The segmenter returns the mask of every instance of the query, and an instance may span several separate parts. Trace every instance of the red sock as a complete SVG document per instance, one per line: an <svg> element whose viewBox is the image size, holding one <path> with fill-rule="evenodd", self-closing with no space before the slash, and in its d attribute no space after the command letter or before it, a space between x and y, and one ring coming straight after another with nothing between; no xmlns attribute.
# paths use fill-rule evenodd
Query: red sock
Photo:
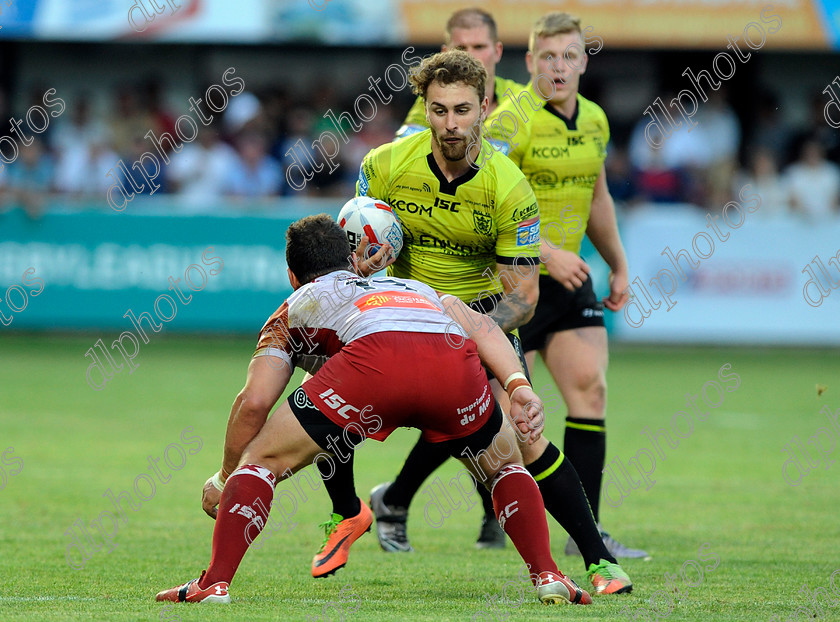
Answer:
<svg viewBox="0 0 840 622"><path fill-rule="evenodd" d="M532 578L541 572L546 571L558 572L557 565L551 557L549 531L545 516L545 506L537 484L531 475L524 467L516 465L506 465L493 479L491 491L495 512L503 529L511 539L520 555L529 567Z"/></svg>
<svg viewBox="0 0 840 622"><path fill-rule="evenodd" d="M268 469L255 465L245 465L234 471L226 482L219 506L213 537L211 564L199 584L202 589L221 581L230 583L246 551L265 526L274 494L275 477Z"/></svg>

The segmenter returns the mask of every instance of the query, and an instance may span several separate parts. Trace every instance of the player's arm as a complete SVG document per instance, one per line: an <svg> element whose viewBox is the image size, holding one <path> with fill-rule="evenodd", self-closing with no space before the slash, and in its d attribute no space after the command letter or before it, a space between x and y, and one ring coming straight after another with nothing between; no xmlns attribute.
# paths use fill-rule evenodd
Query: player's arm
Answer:
<svg viewBox="0 0 840 622"><path fill-rule="evenodd" d="M500 184L511 188L509 192L498 197L499 205L497 215L498 227L495 251L497 265L496 276L501 282L504 292L495 309L489 314L499 325L503 331L508 332L524 324L533 317L539 295L539 260L534 245L539 239L540 226L538 205L532 189L523 174L515 169L507 169L515 172L512 178L500 177ZM499 175L511 175L502 169Z"/></svg>
<svg viewBox="0 0 840 622"><path fill-rule="evenodd" d="M496 307L489 315L504 332L509 332L526 323L533 317L539 297L539 271L535 265L520 262L519 266L497 263L497 277L503 285L504 293Z"/></svg>
<svg viewBox="0 0 840 622"><path fill-rule="evenodd" d="M469 338L475 342L478 354L483 364L505 385L505 379L514 378L504 387L511 399L511 417L514 423L524 435L530 435L529 444L539 439L544 424L544 414L541 400L531 388L524 375L519 358L502 330L489 316L474 311L455 296L440 294L445 312L462 328Z"/></svg>
<svg viewBox="0 0 840 622"><path fill-rule="evenodd" d="M253 357L250 364L245 385L234 401L229 418L226 434L222 469L229 474L236 468L245 449L263 427L271 410L285 389L292 375L292 368L278 357L266 355Z"/></svg>
<svg viewBox="0 0 840 622"><path fill-rule="evenodd" d="M292 375L292 368L288 363L279 357L268 355L262 355L253 357L249 366L245 386L236 397L230 412L225 439L223 463L220 472L205 483L202 499L202 507L207 514L215 519L221 494L221 488L229 475L238 467L243 452L264 426L270 412L285 389ZM214 483L213 478L219 479Z"/></svg>
<svg viewBox="0 0 840 622"><path fill-rule="evenodd" d="M628 266L625 252L619 235L615 211L614 203L607 186L605 168L603 165L595 186L591 206L590 216L586 231L587 235L594 246L610 268L610 294L604 301L605 306L612 311L617 311L622 308L629 298L627 291L629 285Z"/></svg>

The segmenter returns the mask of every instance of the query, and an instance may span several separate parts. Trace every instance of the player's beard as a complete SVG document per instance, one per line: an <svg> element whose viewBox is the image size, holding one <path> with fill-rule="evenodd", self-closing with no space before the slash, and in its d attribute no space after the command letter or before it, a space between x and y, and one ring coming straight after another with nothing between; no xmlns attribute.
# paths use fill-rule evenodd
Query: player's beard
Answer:
<svg viewBox="0 0 840 622"><path fill-rule="evenodd" d="M439 147L444 158L449 161L458 161L463 160L466 154L467 146L467 139L466 135L460 135L448 132L442 135L436 135L436 139ZM459 142L447 142L447 139L457 138Z"/></svg>
<svg viewBox="0 0 840 622"><path fill-rule="evenodd" d="M479 119L466 133L460 134L447 132L441 135L436 134L435 138L443 156L446 160L455 162L463 160L466 156L467 150L480 143L479 137L481 128ZM447 143L446 138L459 138L458 142Z"/></svg>

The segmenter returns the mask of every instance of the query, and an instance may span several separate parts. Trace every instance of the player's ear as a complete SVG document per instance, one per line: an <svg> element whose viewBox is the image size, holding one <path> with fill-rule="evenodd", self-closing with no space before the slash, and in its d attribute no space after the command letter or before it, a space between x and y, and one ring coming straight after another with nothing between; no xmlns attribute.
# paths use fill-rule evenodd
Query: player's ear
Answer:
<svg viewBox="0 0 840 622"><path fill-rule="evenodd" d="M580 48L582 51L581 56L571 62L567 58L567 63L581 75L585 73L588 63L588 55L585 50L585 48L582 44Z"/></svg>
<svg viewBox="0 0 840 622"><path fill-rule="evenodd" d="M290 284L294 290L300 289L301 284L296 275L292 272L290 268L287 268L287 272Z"/></svg>
<svg viewBox="0 0 840 622"><path fill-rule="evenodd" d="M503 45L501 41L497 41L495 45L496 58L495 61L497 63L501 61L503 50Z"/></svg>
<svg viewBox="0 0 840 622"><path fill-rule="evenodd" d="M526 53L525 61L528 72L529 75L533 76L533 72L534 60L532 52L529 49Z"/></svg>

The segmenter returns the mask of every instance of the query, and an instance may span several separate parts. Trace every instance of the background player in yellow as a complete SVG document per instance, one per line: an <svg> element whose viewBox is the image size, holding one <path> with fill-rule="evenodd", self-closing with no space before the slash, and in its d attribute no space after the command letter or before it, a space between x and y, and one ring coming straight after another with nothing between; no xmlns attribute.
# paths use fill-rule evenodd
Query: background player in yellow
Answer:
<svg viewBox="0 0 840 622"><path fill-rule="evenodd" d="M511 94L519 91L525 86L514 81L496 76L495 69L502 56L503 46L498 37L497 25L491 14L479 8L468 8L457 11L451 15L445 26L445 43L441 46L441 50L459 49L467 52L481 62L487 73L485 92L488 99L488 115ZM425 103L422 96L418 96L409 111L403 124L397 132L396 139L403 138L429 128L429 123L426 118Z"/></svg>
<svg viewBox="0 0 840 622"><path fill-rule="evenodd" d="M605 410L606 404L607 335L603 319L604 307L618 312L627 301L628 275L627 259L619 236L613 202L607 187L604 161L610 132L604 110L578 93L580 76L585 72L588 60L578 18L557 11L541 17L531 30L526 62L532 80L519 96L507 101L495 111L495 122L489 125L492 136L509 143L509 154L531 183L537 197L541 216L540 299L533 319L519 330L531 368L538 350L568 406L564 451L576 467L595 516L599 520L599 503L606 444ZM585 233L610 268L610 293L601 303L596 297L589 276L589 268L579 255L581 242ZM627 548L602 531L603 540L614 557L647 557L646 551ZM578 553L571 537L566 547L567 554Z"/></svg>
<svg viewBox="0 0 840 622"><path fill-rule="evenodd" d="M396 277L408 276L459 298L491 316L507 333L528 320L537 301L539 216L533 192L514 162L503 156L489 159L485 167L477 168L470 163L493 149L489 143L481 139L481 124L489 100L484 96L486 73L479 61L462 51L452 50L427 58L411 79L416 92L424 96L430 129L372 150L362 162L357 191L390 203L402 219L405 244L398 259L388 269ZM547 510L579 543L595 594L630 592L633 584L604 546L594 521L577 473L555 445L543 437L532 445L519 445L526 467L538 483ZM405 532L407 509L417 486L406 486L401 494L410 491L409 497L396 499L387 485L372 490L371 504L377 516L377 532L383 549L395 552L411 551ZM340 520L335 524L335 534L343 533L341 523L359 514L360 503L353 484L351 460L337 466L325 483ZM319 559L331 568L347 556L348 548L359 535L327 537L324 548L313 562L313 576L324 576ZM420 482L447 457L440 456L421 439L411 453L425 456ZM502 387L493 379L494 392L503 397ZM519 339L509 336L516 346Z"/></svg>

